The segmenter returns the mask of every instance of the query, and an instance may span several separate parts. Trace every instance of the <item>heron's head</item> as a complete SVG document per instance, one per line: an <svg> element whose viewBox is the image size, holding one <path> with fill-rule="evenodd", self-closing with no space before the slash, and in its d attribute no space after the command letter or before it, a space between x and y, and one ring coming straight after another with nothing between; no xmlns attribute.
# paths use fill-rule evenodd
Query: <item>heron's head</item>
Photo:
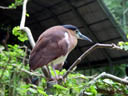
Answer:
<svg viewBox="0 0 128 96"><path fill-rule="evenodd" d="M78 39L86 40L92 42L92 40L86 36L82 34L76 26L72 25L63 25L63 27L73 31L73 33L74 31L77 38Z"/></svg>

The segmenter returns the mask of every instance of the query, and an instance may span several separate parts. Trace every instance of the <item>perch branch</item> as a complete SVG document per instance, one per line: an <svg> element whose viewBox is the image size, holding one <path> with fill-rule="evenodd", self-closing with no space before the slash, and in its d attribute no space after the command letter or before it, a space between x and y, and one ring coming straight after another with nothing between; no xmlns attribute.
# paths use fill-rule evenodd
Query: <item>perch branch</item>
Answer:
<svg viewBox="0 0 128 96"><path fill-rule="evenodd" d="M86 51L74 62L63 76L63 78L66 78L68 74L72 71L74 67L78 65L81 61L82 60L89 54L95 50L95 49L100 48L110 48L120 50L122 50L120 47L114 44L103 44L97 43L91 47Z"/></svg>

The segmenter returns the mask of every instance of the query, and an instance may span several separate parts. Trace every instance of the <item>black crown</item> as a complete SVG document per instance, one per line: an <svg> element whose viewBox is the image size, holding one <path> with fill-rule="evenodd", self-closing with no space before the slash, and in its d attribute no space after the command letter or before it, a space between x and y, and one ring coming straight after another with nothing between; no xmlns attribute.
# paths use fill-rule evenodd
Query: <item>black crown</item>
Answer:
<svg viewBox="0 0 128 96"><path fill-rule="evenodd" d="M63 25L65 28L73 30L77 30L78 28L77 27L73 25L67 24L68 25Z"/></svg>

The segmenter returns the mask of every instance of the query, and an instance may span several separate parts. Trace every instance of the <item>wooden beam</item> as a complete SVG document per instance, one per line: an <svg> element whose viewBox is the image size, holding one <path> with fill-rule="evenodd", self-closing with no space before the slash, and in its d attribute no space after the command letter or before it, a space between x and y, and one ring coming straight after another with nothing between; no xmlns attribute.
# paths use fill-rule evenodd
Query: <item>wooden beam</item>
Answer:
<svg viewBox="0 0 128 96"><path fill-rule="evenodd" d="M71 0L65 0L67 3L67 5L68 3L71 8L73 13L79 20L86 30L86 32L91 36L89 37L93 37L92 38L95 43L100 41L98 39L96 36L89 27L86 21L85 20L78 11L76 7L69 1ZM108 62L112 62L108 53L105 49L101 49L102 52L105 57L107 58Z"/></svg>

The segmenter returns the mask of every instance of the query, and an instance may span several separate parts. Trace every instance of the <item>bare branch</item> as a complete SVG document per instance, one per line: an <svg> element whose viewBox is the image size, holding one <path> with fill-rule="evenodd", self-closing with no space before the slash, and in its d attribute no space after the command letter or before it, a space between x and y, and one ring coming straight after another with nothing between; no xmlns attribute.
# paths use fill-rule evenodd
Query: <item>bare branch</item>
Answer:
<svg viewBox="0 0 128 96"><path fill-rule="evenodd" d="M25 27L26 13L26 8L28 0L24 0L23 4L22 15L20 25L20 29L26 32L29 39L30 45L31 43L32 49L35 45L35 42L30 29L27 27Z"/></svg>
<svg viewBox="0 0 128 96"><path fill-rule="evenodd" d="M79 96L84 96L81 94L84 94L85 89L90 86L94 84L94 82L95 84L97 80L101 78L107 78L119 83L123 84L128 85L128 80L120 78L111 74L109 74L104 72L102 73L93 79L86 85L85 84L85 88L83 89L81 90L83 91L81 91ZM110 92L106 90L101 89L103 90L101 91L107 91L109 93L113 91L110 91ZM100 91L102 90L98 89L96 90ZM118 91L119 91L119 90L118 89Z"/></svg>
<svg viewBox="0 0 128 96"><path fill-rule="evenodd" d="M30 29L27 27L21 27L20 29L26 32L30 43L32 47L33 49L35 45L35 42Z"/></svg>
<svg viewBox="0 0 128 96"><path fill-rule="evenodd" d="M28 27L25 27L25 20L26 20L26 6L27 6L27 2L28 2L28 0L24 0L24 2L23 1L22 18L21 18L21 22L20 22L20 30L22 30L26 32L29 39L29 41L33 49L35 45L35 42L30 29ZM43 70L47 70L45 67L43 67ZM48 74L48 73L45 73ZM47 71L46 71L47 72Z"/></svg>
<svg viewBox="0 0 128 96"><path fill-rule="evenodd" d="M89 82L89 84L93 84L100 78L107 78L120 83L128 85L128 80L120 78L111 74L109 74L104 72L102 73Z"/></svg>
<svg viewBox="0 0 128 96"><path fill-rule="evenodd" d="M0 6L0 9L14 9L16 8L11 8L3 6Z"/></svg>
<svg viewBox="0 0 128 96"><path fill-rule="evenodd" d="M31 76L44 77L42 74L39 74L28 71L29 70L20 69L21 71L26 73Z"/></svg>
<svg viewBox="0 0 128 96"><path fill-rule="evenodd" d="M22 16L20 24L20 28L21 28L25 27L26 15L26 8L28 0L24 0L23 5L22 9L23 7L22 12Z"/></svg>
<svg viewBox="0 0 128 96"><path fill-rule="evenodd" d="M72 71L74 67L78 65L81 61L82 60L89 54L95 50L95 49L100 48L110 48L120 50L122 50L120 47L114 44L103 44L97 43L91 47L87 50L74 62L63 76L63 78L66 78L68 74Z"/></svg>
<svg viewBox="0 0 128 96"><path fill-rule="evenodd" d="M25 66L25 62L27 58L26 57L27 52L28 50L27 46L21 46L18 48L24 48L25 50L25 55L22 59L23 66L24 64ZM23 67L22 65L21 69Z"/></svg>
<svg viewBox="0 0 128 96"><path fill-rule="evenodd" d="M31 76L44 77L42 74L34 73L36 72L31 72L22 68L19 67L15 64L13 64L11 65L22 71L23 72L24 72Z"/></svg>

